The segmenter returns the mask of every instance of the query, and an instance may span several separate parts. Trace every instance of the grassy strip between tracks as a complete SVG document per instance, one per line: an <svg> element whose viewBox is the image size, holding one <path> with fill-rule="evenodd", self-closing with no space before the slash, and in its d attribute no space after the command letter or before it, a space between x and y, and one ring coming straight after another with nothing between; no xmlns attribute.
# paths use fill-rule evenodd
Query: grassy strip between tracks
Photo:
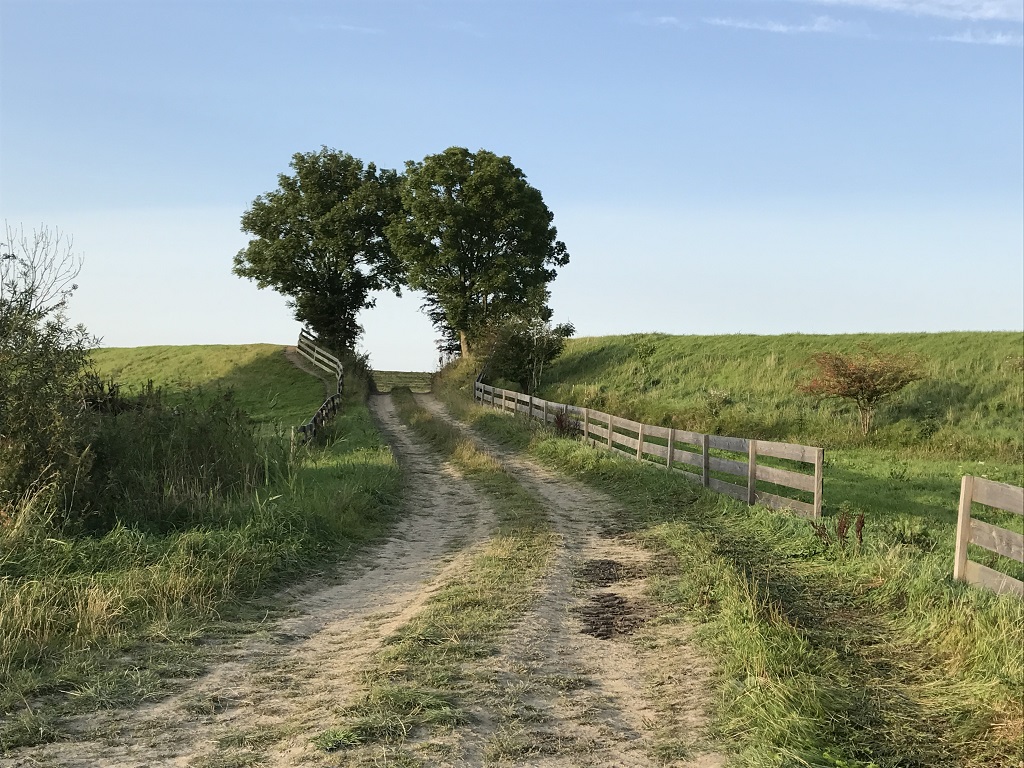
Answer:
<svg viewBox="0 0 1024 768"><path fill-rule="evenodd" d="M1021 759L1024 673L1024 610L1017 599L996 596L951 581L949 553L928 539L869 517L862 544L838 545L834 530L828 547L805 521L764 508L750 508L649 467L555 436L540 424L472 405L464 394L442 385L439 393L456 415L490 438L496 438L619 499L630 512L633 530L643 541L673 557L679 568L656 583L656 598L683 620L700 622L699 638L716 660L719 686L716 728L722 748L733 753L735 765L912 768L939 766L1016 766Z"/></svg>
<svg viewBox="0 0 1024 768"><path fill-rule="evenodd" d="M465 663L495 653L500 635L522 616L534 597L537 583L555 543L542 506L512 478L495 458L478 449L464 433L420 408L407 388L392 393L401 418L410 425L473 484L488 495L496 510L499 524L496 534L475 554L458 576L442 587L411 622L390 638L377 658L378 666L366 675L367 694L349 710L345 723L322 732L315 742L325 751L348 750L346 765L358 765L362 759L375 765L383 747L389 765L419 765L417 758L403 744L419 730L449 729L467 720L462 699L471 692L464 670Z"/></svg>

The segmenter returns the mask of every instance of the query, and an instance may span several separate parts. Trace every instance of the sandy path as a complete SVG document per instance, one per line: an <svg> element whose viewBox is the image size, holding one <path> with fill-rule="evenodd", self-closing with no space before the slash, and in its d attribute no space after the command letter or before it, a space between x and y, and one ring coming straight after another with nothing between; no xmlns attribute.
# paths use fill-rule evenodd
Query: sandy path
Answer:
<svg viewBox="0 0 1024 768"><path fill-rule="evenodd" d="M139 710L98 713L74 723L75 740L20 750L0 762L4 768L47 766L54 768L142 768L152 766L242 765L249 757L268 766L338 764L310 746L310 739L325 727L337 724L339 714L360 690L358 674L371 665L371 657L388 635L410 619L442 581L454 575L474 543L486 539L494 527L494 512L482 495L445 466L396 419L390 397L375 397L370 404L401 465L406 481L405 512L389 538L369 552L333 582L311 581L280 595L293 616L230 649L208 674L188 684L183 691Z"/></svg>
<svg viewBox="0 0 1024 768"><path fill-rule="evenodd" d="M488 765L536 766L542 768L673 766L708 768L724 764L722 757L702 749L708 672L702 658L689 647L686 627L657 621L643 594L647 575L665 564L616 528L621 511L610 498L543 469L515 453L484 443L522 485L544 503L559 542L534 604L502 641L500 652L465 669L470 723L447 733L421 735L406 744L425 766L448 768ZM461 567L495 528L495 515L486 498L445 465L397 420L390 396L375 396L370 404L402 467L406 482L404 514L389 538L365 554L334 581L313 580L278 596L292 615L227 650L206 676L186 684L181 692L138 710L96 714L79 721L74 740L22 750L0 761L2 768L105 766L111 768L345 765L345 754L324 755L309 743L320 731L344 721L344 711L361 692L360 674L374 666L373 656L386 638L413 617L444 581L457 577ZM417 396L419 402L441 418L453 420L433 397Z"/></svg>
<svg viewBox="0 0 1024 768"><path fill-rule="evenodd" d="M501 654L476 670L489 688L491 704L498 714L494 732L488 738L484 753L501 763L546 768L672 765L708 768L725 764L724 756L703 749L710 674L708 663L688 644L688 628L675 624L644 623L654 612L644 599L645 576L660 565L650 552L617 531L618 504L608 496L553 473L511 451L477 438L530 493L543 500L560 542L535 606L507 639ZM434 397L417 395L419 403L440 418L456 423Z"/></svg>

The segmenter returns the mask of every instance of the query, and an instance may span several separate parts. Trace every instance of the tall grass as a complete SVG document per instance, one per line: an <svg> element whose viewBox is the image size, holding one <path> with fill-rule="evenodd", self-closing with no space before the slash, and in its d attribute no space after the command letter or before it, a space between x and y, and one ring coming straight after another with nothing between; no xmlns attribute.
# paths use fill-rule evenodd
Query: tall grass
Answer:
<svg viewBox="0 0 1024 768"><path fill-rule="evenodd" d="M272 424L280 402L288 402L307 417L320 404L321 384L289 364L276 348L266 347L245 358L248 379L262 394L241 391L237 400L264 404L263 412L240 414L234 398L172 389L165 402L152 397L105 419L96 429L90 472L71 489L43 486L21 498L0 530L0 749L60 736L58 716L96 706L127 703L162 687L194 665L186 661L200 652L191 639L238 612L248 598L383 533L389 525L397 500L400 476L390 451L377 434L364 402L366 384L352 380L342 414L322 441L293 458L284 435L288 422ZM263 387L274 380L307 394L299 398L290 388L264 398ZM183 357L194 359L196 351L185 347Z"/></svg>

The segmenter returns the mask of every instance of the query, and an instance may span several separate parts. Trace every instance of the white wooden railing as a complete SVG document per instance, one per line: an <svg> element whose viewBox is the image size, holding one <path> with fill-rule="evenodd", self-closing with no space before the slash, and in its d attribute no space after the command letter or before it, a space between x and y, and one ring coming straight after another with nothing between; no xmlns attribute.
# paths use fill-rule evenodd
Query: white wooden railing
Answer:
<svg viewBox="0 0 1024 768"><path fill-rule="evenodd" d="M317 336L304 327L300 332L296 348L299 354L320 369L336 377L336 390L320 407L308 422L295 428L293 432L301 435L301 442L307 442L315 438L320 429L327 424L340 409L344 388L344 369L340 360L320 345Z"/></svg>
<svg viewBox="0 0 1024 768"><path fill-rule="evenodd" d="M474 394L477 401L505 411L524 414L551 424L560 412L579 422L581 434L585 442L663 466L697 483L751 504L759 503L782 509L788 509L808 518L817 519L822 516L824 449L801 445L698 433L668 427L649 425L590 409L549 401L476 382ZM790 498L758 489L758 481L780 487L813 493L813 503ZM786 459L810 465L814 474L764 465L758 462L759 456ZM743 478L744 485L710 476L712 472ZM740 454L745 460L710 454L712 450Z"/></svg>
<svg viewBox="0 0 1024 768"><path fill-rule="evenodd" d="M1024 516L1024 488L966 475L962 479L957 530L954 569L954 579L985 587L999 593L1009 593L1024 598L1024 582L1010 576L968 559L968 545L973 544L1024 563L1024 533L992 525L972 517L972 502Z"/></svg>

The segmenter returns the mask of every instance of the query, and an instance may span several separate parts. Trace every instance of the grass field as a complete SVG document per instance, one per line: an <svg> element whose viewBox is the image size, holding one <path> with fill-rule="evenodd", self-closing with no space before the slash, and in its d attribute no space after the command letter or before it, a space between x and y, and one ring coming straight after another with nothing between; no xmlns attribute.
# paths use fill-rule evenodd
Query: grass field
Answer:
<svg viewBox="0 0 1024 768"><path fill-rule="evenodd" d="M819 336L672 336L656 334L570 339L564 354L547 369L539 395L552 400L592 407L636 420L711 433L815 445L826 448L824 499L826 516L835 516L840 509L865 512L869 526L879 522L899 526L907 539L935 540L940 547L952 541L961 477L967 473L1024 486L1024 334L1009 332ZM818 350L856 351L862 342L884 351L911 352L924 359L926 378L907 387L876 415L877 428L866 437L860 434L855 408L844 402L819 402L798 393L795 385L810 375L809 356ZM972 555L1017 576L1024 575L1021 564L972 550ZM980 518L1020 530L1021 520L978 508Z"/></svg>
<svg viewBox="0 0 1024 768"><path fill-rule="evenodd" d="M43 521L28 530L3 529L0 545L0 749L61 738L61 716L93 709L132 704L201 670L205 645L196 640L247 631L247 601L274 586L354 550L363 542L381 535L391 524L400 486L396 462L374 427L365 404L366 382L350 377L343 411L326 437L289 460L287 429L308 419L324 399L322 382L292 366L279 346L255 345L240 347L163 347L99 350L93 356L99 372L136 388L150 381L167 388L171 402L192 403L228 398L247 413L255 425L257 461L262 461L261 483L237 492L215 486L192 501L188 515L170 524L156 520L146 527L119 524L95 532L54 528ZM161 421L131 412L118 416L127 431ZM171 496L187 495L189 488L166 488ZM189 386L203 388L199 396L186 391ZM118 473L104 482L126 481ZM169 420L184 418L182 409Z"/></svg>
<svg viewBox="0 0 1024 768"><path fill-rule="evenodd" d="M546 426L468 404L470 370L453 370L437 389L457 412L485 434L526 451L545 464L618 497L632 517L632 535L657 551L670 555L677 567L660 579L652 594L670 616L699 626L697 637L717 663L718 706L714 724L720 741L739 765L837 768L963 766L1010 768L1019 764L1024 726L1024 608L1016 598L996 596L952 581L952 514L923 500L920 508L869 507L863 545L824 543L804 520L708 492L664 471L554 436ZM670 416L670 398L659 402L650 388L629 408L629 360L604 375L599 361L614 361L633 343L622 339L612 352L601 352L599 340L580 340L563 363L576 369L553 367L544 395L569 401L574 385L555 381L560 372L577 371L576 394L586 387L605 396L602 408L653 421ZM829 449L853 465L847 483L874 487L862 500L880 498L912 482L923 461L952 472L959 460L900 452L898 472L881 474L870 442L857 448ZM789 431L772 436L805 441L808 434ZM825 472L835 494L835 462ZM944 488L934 502L956 502ZM648 368L653 380L662 377L659 368ZM1000 362L994 359L989 372L998 375ZM921 488L903 498L924 498ZM685 342L662 339L667 347Z"/></svg>
<svg viewBox="0 0 1024 768"><path fill-rule="evenodd" d="M376 371L372 373L375 389L379 392L389 392L397 388L406 388L415 393L425 393L431 391L433 374L425 372L389 371Z"/></svg>

